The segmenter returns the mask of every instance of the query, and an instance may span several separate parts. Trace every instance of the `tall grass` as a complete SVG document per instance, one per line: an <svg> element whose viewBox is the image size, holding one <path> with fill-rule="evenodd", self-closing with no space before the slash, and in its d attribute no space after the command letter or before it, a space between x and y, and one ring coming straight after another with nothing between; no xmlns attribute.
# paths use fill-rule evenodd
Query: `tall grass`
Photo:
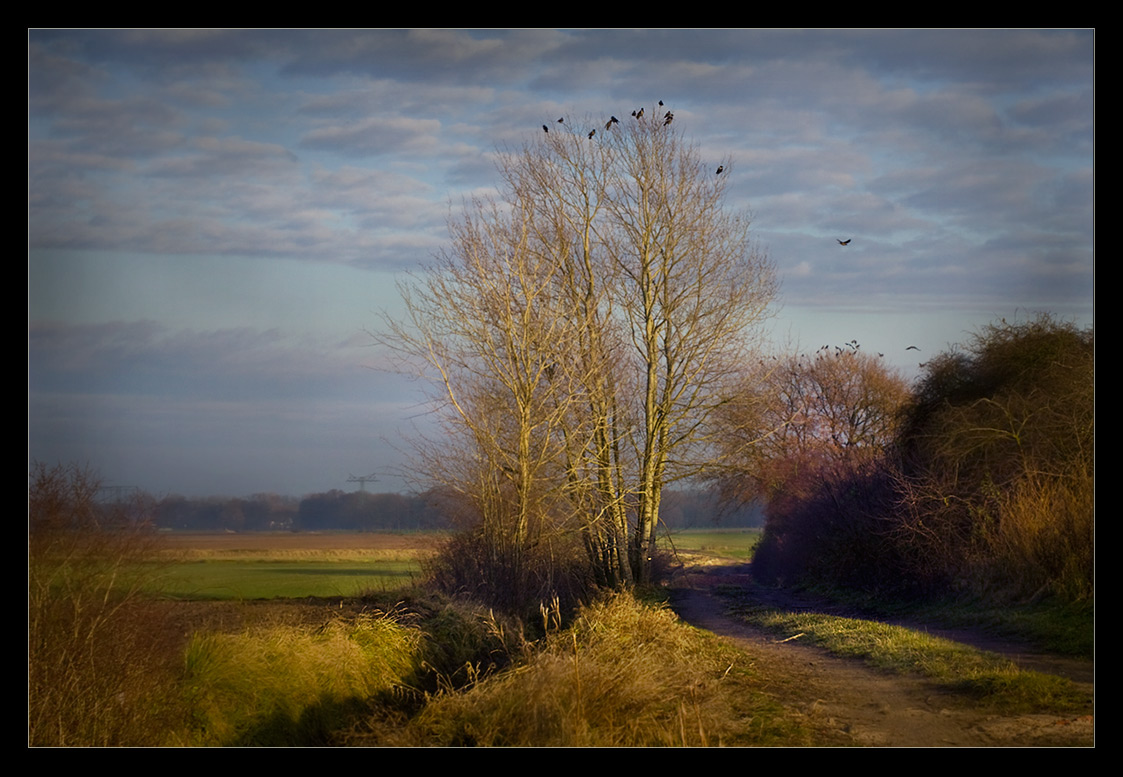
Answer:
<svg viewBox="0 0 1123 777"><path fill-rule="evenodd" d="M318 626L286 624L259 625L236 634L214 633L196 634L187 650L184 686L192 716L190 728L180 735L180 744L211 745L330 745L335 733L346 728L374 696L394 691L417 666L420 633L387 616L362 615L352 619L332 619Z"/></svg>
<svg viewBox="0 0 1123 777"><path fill-rule="evenodd" d="M486 678L469 689L435 696L393 744L524 746L639 746L763 744L778 738L787 743L799 740L771 702L756 691L741 655L714 639L679 622L669 610L644 606L629 595L619 595L584 608L571 629L554 631L526 654L526 659L505 672Z"/></svg>
<svg viewBox="0 0 1123 777"><path fill-rule="evenodd" d="M173 698L177 645L164 625L166 609L141 596L160 567L151 563L156 543L136 505L100 505L96 500L101 484L93 473L81 468L35 464L29 486L28 605L28 742L34 746L93 746L154 744L176 710Z"/></svg>

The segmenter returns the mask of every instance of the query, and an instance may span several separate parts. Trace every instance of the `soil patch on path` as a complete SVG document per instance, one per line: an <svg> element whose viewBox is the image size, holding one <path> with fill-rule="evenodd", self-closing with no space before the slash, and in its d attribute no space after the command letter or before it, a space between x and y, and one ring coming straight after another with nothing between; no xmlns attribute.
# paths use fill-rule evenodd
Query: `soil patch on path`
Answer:
<svg viewBox="0 0 1123 777"><path fill-rule="evenodd" d="M672 591L671 604L683 620L734 642L752 657L755 669L766 682L765 691L774 695L815 731L822 745L900 746L1094 746L1094 715L998 715L974 708L963 698L942 690L924 678L874 669L858 660L833 656L822 649L795 641L781 642L777 637L727 615L727 606L714 590L719 586L737 586L742 594L768 606L792 610L811 610L850 617L864 617L839 607L753 585L745 567L704 567L684 576ZM930 629L932 633L1006 655L1021 665L1041 671L1042 657L1030 651L994 640L985 635ZM1061 671L1051 671L1074 679L1092 695L1091 682ZM1089 663L1058 659L1055 668ZM1078 674L1091 674L1091 667L1078 665Z"/></svg>

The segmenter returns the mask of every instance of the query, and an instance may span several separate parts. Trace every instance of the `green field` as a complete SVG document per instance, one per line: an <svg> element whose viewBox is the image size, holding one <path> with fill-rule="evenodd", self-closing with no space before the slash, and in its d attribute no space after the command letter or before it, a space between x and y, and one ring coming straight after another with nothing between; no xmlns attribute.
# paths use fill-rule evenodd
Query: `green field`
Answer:
<svg viewBox="0 0 1123 777"><path fill-rule="evenodd" d="M194 600L226 600L352 596L371 591L388 591L410 586L421 577L423 560L444 535L439 533L406 535L370 534L288 534L269 535L186 534L167 537L171 561L159 576L156 586L165 597ZM676 532L662 540L661 547L686 556L702 556L733 561L748 561L760 537L760 529L694 529Z"/></svg>
<svg viewBox="0 0 1123 777"><path fill-rule="evenodd" d="M692 529L675 532L661 540L661 547L683 554L708 556L723 559L745 561L750 560L753 552L761 537L761 529L752 528L748 529Z"/></svg>
<svg viewBox="0 0 1123 777"><path fill-rule="evenodd" d="M198 600L227 600L354 596L364 592L393 590L409 586L420 578L423 562L441 535L337 534L290 534L228 535L176 535L165 538L169 560L155 584L160 593L171 598Z"/></svg>
<svg viewBox="0 0 1123 777"><path fill-rule="evenodd" d="M340 562L214 561L175 564L159 577L159 589L165 596L196 600L325 597L354 596L367 591L380 591L401 588L412 584L422 572L417 561L374 561L364 564Z"/></svg>

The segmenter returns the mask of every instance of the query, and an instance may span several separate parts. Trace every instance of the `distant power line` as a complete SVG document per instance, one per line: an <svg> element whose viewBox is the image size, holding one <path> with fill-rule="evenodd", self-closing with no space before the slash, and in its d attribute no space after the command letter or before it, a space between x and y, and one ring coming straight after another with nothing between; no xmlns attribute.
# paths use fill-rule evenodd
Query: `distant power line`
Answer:
<svg viewBox="0 0 1123 777"><path fill-rule="evenodd" d="M368 482L376 482L378 479L375 473L367 476L360 476L350 475L346 482L358 482L360 485L360 491L365 491L365 484Z"/></svg>

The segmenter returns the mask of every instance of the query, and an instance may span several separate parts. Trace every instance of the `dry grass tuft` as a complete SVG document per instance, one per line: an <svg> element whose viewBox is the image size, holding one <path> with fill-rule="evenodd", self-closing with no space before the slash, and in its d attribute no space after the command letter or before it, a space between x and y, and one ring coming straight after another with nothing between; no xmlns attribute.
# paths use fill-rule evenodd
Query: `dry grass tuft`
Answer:
<svg viewBox="0 0 1123 777"><path fill-rule="evenodd" d="M668 609L643 606L623 593L585 608L569 630L552 632L523 663L461 692L442 694L432 699L394 744L520 746L692 746L762 743L775 733L774 708L752 689L750 679L739 663L744 658L718 641L681 623Z"/></svg>

